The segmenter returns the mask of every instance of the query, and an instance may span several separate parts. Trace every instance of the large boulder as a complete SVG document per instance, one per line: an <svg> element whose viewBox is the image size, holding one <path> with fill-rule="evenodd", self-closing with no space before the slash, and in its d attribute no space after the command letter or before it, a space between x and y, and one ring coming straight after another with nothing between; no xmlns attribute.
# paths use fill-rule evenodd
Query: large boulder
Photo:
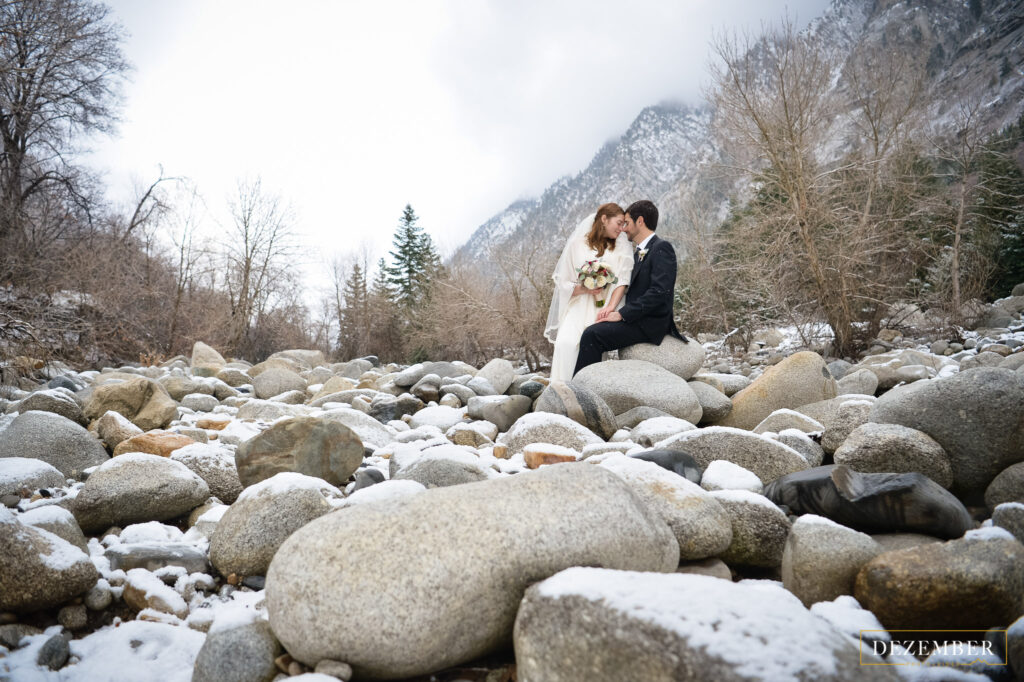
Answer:
<svg viewBox="0 0 1024 682"><path fill-rule="evenodd" d="M269 399L280 394L294 390L305 391L307 384L306 380L293 371L280 367L270 367L253 378L253 384L256 396L261 399Z"/></svg>
<svg viewBox="0 0 1024 682"><path fill-rule="evenodd" d="M118 412L144 431L166 427L177 416L178 406L161 384L147 377L134 377L123 381L106 383L94 387L83 409L85 417L91 420L97 419L110 410Z"/></svg>
<svg viewBox="0 0 1024 682"><path fill-rule="evenodd" d="M846 464L855 471L866 472L918 472L927 476L946 489L954 482L948 456L939 444L926 434L911 428L893 424L879 424L870 422L857 427L834 453L835 464Z"/></svg>
<svg viewBox="0 0 1024 682"><path fill-rule="evenodd" d="M72 510L82 529L88 533L99 532L113 525L123 526L132 523L172 519L183 515L204 502L210 496L209 488L205 481L181 463L151 454L130 453L108 460L92 473L72 503Z"/></svg>
<svg viewBox="0 0 1024 682"><path fill-rule="evenodd" d="M31 491L35 491L41 488L62 487L66 484L66 476L53 466L41 460L33 458L11 457L0 458L0 497L8 495L17 495L24 487Z"/></svg>
<svg viewBox="0 0 1024 682"><path fill-rule="evenodd" d="M958 538L973 527L974 523L968 511L957 498L929 478L919 473L859 473L844 465L827 465L785 476L766 486L765 495L777 504L784 505L796 514L816 514L860 531L871 533L914 532L945 538Z"/></svg>
<svg viewBox="0 0 1024 682"><path fill-rule="evenodd" d="M343 485L362 462L364 451L363 443L351 429L336 421L311 417L297 417L278 422L268 429L242 443L236 450L235 462L242 485L248 486L283 472L296 472L324 480L333 485Z"/></svg>
<svg viewBox="0 0 1024 682"><path fill-rule="evenodd" d="M606 456L598 465L611 471L618 476L667 523L679 543L681 560L702 559L718 555L729 547L733 536L730 518L723 506L712 496L695 483L654 463L620 454Z"/></svg>
<svg viewBox="0 0 1024 682"><path fill-rule="evenodd" d="M733 409L719 425L751 430L774 411L785 408L794 409L806 404L837 397L837 385L821 356L809 351L802 351L789 356L779 363L770 367L749 386L732 397Z"/></svg>
<svg viewBox="0 0 1024 682"><path fill-rule="evenodd" d="M784 586L799 598L808 607L817 602L830 601L842 595L852 595L857 574L863 565L884 551L881 545L868 535L838 524L824 517L812 514L806 514L795 521L787 538L782 558L781 571Z"/></svg>
<svg viewBox="0 0 1024 682"><path fill-rule="evenodd" d="M855 596L860 603L875 614L887 629L987 629L993 627L1005 627L1023 614L1021 595L1024 591L1024 546L1003 529L990 528L972 532L960 539L883 553L863 566L856 577Z"/></svg>
<svg viewBox="0 0 1024 682"><path fill-rule="evenodd" d="M210 545L210 561L222 575L257 576L265 575L273 557L284 541L298 529L332 510L326 495L336 498L341 496L340 491L321 479L286 471L247 488L224 514L214 530Z"/></svg>
<svg viewBox="0 0 1024 682"><path fill-rule="evenodd" d="M1024 461L1024 375L1004 368L980 368L961 372L947 378L916 383L890 391L879 398L870 414L870 422L897 424L921 431L937 441L949 456L954 482L951 490L963 498L980 498L988 485L1000 472L1012 464Z"/></svg>
<svg viewBox="0 0 1024 682"><path fill-rule="evenodd" d="M516 619L514 638L518 679L563 682L620 682L627 679L663 682L710 680L733 682L753 680L899 680L892 668L876 665L861 666L861 655L855 641L806 609L793 595L778 585L757 581L736 583L704 575L663 575L579 567L566 570L528 589ZM882 663L868 651L864 662Z"/></svg>
<svg viewBox="0 0 1024 682"><path fill-rule="evenodd" d="M99 574L86 553L51 532L23 524L8 510L0 504L0 612L30 612L57 606L89 590L97 581Z"/></svg>
<svg viewBox="0 0 1024 682"><path fill-rule="evenodd" d="M619 359L624 360L637 360L649 362L662 367L682 378L688 380L702 367L705 357L705 351L701 344L692 338L684 342L671 336L666 336L660 345L642 343L624 348L619 351Z"/></svg>
<svg viewBox="0 0 1024 682"><path fill-rule="evenodd" d="M548 412L566 416L586 427L606 440L610 439L618 427L614 413L605 401L593 391L575 382L552 381L543 390L532 406L534 412Z"/></svg>
<svg viewBox="0 0 1024 682"><path fill-rule="evenodd" d="M526 446L533 443L544 443L557 445L581 452L585 446L604 442L604 440L584 426L566 416L544 412L535 412L524 415L506 432L498 437L497 442L508 447L509 454L513 455L523 451Z"/></svg>
<svg viewBox="0 0 1024 682"><path fill-rule="evenodd" d="M107 461L109 457L100 441L79 424L52 412L32 411L18 415L0 434L0 458L16 457L41 460L56 468L66 477L81 478L84 470Z"/></svg>
<svg viewBox="0 0 1024 682"><path fill-rule="evenodd" d="M699 401L685 379L653 363L635 359L599 362L585 368L575 375L572 382L584 386L602 398L616 415L622 414L636 407L643 406L652 407L695 424L701 420L702 412Z"/></svg>
<svg viewBox="0 0 1024 682"><path fill-rule="evenodd" d="M765 436L734 428L715 426L681 433L656 444L656 448L682 451L690 454L703 470L714 460L725 460L751 471L765 484L782 476L807 469L809 464L797 451Z"/></svg>
<svg viewBox="0 0 1024 682"><path fill-rule="evenodd" d="M615 474L585 463L561 465L478 483L434 489L408 496L356 505L319 518L297 531L284 543L271 564L266 583L266 601L272 629L293 657L310 666L326 658L351 663L357 678L397 678L425 674L467 661L509 644L517 609L527 586L570 566L584 565L668 572L678 565L678 546L670 529Z"/></svg>

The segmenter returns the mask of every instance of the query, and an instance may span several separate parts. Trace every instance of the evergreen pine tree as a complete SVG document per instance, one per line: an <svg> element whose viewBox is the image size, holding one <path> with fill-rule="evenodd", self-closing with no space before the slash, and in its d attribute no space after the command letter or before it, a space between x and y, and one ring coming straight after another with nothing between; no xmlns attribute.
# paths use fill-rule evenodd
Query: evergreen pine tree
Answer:
<svg viewBox="0 0 1024 682"><path fill-rule="evenodd" d="M393 264L385 269L387 281L394 294L396 303L408 313L414 311L429 297L431 284L441 269L441 260L432 240L417 223L418 217L411 206L407 204L404 210L393 239L393 250L389 253Z"/></svg>
<svg viewBox="0 0 1024 682"><path fill-rule="evenodd" d="M366 280L366 274L357 262L346 282L342 293L344 304L340 324L338 344L342 354L347 360L367 354L367 331L369 327L368 313L369 309L369 293Z"/></svg>

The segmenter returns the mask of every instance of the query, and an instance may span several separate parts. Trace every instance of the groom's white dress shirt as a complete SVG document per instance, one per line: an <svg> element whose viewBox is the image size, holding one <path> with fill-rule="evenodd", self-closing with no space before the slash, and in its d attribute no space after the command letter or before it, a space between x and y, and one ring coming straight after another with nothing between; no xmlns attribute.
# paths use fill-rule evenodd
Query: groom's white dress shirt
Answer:
<svg viewBox="0 0 1024 682"><path fill-rule="evenodd" d="M652 233L640 243L636 246L635 250L638 251L645 249L648 243L656 234Z"/></svg>

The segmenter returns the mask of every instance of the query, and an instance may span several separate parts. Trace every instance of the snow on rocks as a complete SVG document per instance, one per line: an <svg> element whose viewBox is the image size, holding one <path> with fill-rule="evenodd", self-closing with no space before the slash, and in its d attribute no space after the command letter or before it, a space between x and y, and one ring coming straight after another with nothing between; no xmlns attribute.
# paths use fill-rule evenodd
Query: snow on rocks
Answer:
<svg viewBox="0 0 1024 682"><path fill-rule="evenodd" d="M860 651L848 637L823 619L811 614L794 596L777 584L757 581L734 583L708 576L679 574L663 575L591 568L571 568L529 588L517 615L514 638L518 673L522 678L596 682L649 679L779 680L784 679L898 679L892 669L860 665Z"/></svg>
<svg viewBox="0 0 1024 682"><path fill-rule="evenodd" d="M33 491L47 487L63 487L66 483L66 476L50 464L40 459L21 457L5 457L0 459L0 496L17 494L23 487Z"/></svg>
<svg viewBox="0 0 1024 682"><path fill-rule="evenodd" d="M209 498L209 488L205 481L181 463L151 454L129 453L106 461L91 474L72 504L72 511L84 531L97 532L112 525L168 519L183 515Z"/></svg>
<svg viewBox="0 0 1024 682"><path fill-rule="evenodd" d="M0 611L27 612L56 606L88 590L96 582L98 575L87 554L62 538L42 528L24 524L11 512L0 506Z"/></svg>
<svg viewBox="0 0 1024 682"><path fill-rule="evenodd" d="M724 490L743 490L758 494L763 493L763 485L760 479L750 471L730 462L723 460L713 460L705 469L700 483L701 487L707 491Z"/></svg>
<svg viewBox="0 0 1024 682"><path fill-rule="evenodd" d="M0 437L0 460L11 457L35 459L46 462L58 470L66 477L81 478L84 470L102 463L109 459L103 445L83 427L67 418L51 412L30 411L18 415L3 431Z"/></svg>
<svg viewBox="0 0 1024 682"><path fill-rule="evenodd" d="M690 454L699 466L705 468L714 460L725 460L749 470L766 484L784 475L807 469L809 464L798 452L787 446L762 434L754 434L749 431L730 427L714 426L684 432L655 444L656 449L678 450Z"/></svg>
<svg viewBox="0 0 1024 682"><path fill-rule="evenodd" d="M563 415L543 412L535 412L524 415L506 432L498 436L497 443L507 446L511 454L521 453L526 445L533 443L548 443L580 451L587 445L604 442L602 438L577 422Z"/></svg>

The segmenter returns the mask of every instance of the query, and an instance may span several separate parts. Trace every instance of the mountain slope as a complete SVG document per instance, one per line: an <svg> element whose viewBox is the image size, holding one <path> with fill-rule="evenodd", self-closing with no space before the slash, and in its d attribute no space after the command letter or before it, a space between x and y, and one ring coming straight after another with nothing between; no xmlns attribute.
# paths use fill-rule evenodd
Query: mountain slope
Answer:
<svg viewBox="0 0 1024 682"><path fill-rule="evenodd" d="M663 105L644 108L619 140L606 144L579 175L557 179L538 199L517 201L479 227L455 257L485 262L491 250L510 240L548 240L548 250L555 254L572 228L604 201L616 201L624 206L640 197L653 200L662 212L658 234L675 241L688 229L687 214L698 194L703 202L723 208L729 191L715 165L720 156L711 135L712 112L706 107ZM1024 112L1024 15L1017 0L835 0L827 11L809 24L807 31L848 56L856 47L913 51L926 59L929 86L936 95L929 118L934 133L952 133L957 101L976 100L983 104L981 115L987 128L994 132L1018 120Z"/></svg>

